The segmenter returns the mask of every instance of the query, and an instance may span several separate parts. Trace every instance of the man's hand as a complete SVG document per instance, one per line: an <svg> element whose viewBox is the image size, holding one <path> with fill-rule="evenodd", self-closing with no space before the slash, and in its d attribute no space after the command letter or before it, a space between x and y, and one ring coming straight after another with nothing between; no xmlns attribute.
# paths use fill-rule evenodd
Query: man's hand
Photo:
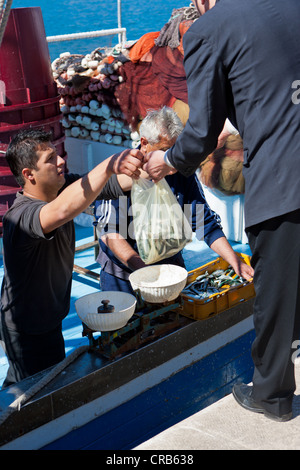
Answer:
<svg viewBox="0 0 300 470"><path fill-rule="evenodd" d="M119 174L124 174L134 179L138 179L140 176L140 169L143 164L143 154L137 149L129 149L113 155L109 164L109 168L112 173Z"/></svg>
<svg viewBox="0 0 300 470"><path fill-rule="evenodd" d="M237 274L243 278L249 281L252 280L253 276L254 276L254 272L253 268L240 259L238 259L236 264L235 265L234 267L232 264L232 266Z"/></svg>
<svg viewBox="0 0 300 470"><path fill-rule="evenodd" d="M237 254L233 249L229 243L225 236L218 238L210 245L210 248L216 252L220 256L231 265L235 272L237 274L247 280L251 280L254 276L254 272L253 268L244 262Z"/></svg>
<svg viewBox="0 0 300 470"><path fill-rule="evenodd" d="M232 124L229 120L228 117L226 120L222 131L218 138L218 140L217 149L221 148L225 145L227 138L231 135L239 135L239 133L238 131Z"/></svg>
<svg viewBox="0 0 300 470"><path fill-rule="evenodd" d="M227 127L226 129L225 125L221 133L218 138L218 141L216 149L220 149L220 148L224 147L225 144L227 139L231 134L232 133L228 132Z"/></svg>
<svg viewBox="0 0 300 470"><path fill-rule="evenodd" d="M177 170L172 168L164 162L164 156L165 152L160 150L156 150L149 153L145 158L146 163L144 164L143 168L148 174L154 183L159 181L167 175L174 174Z"/></svg>

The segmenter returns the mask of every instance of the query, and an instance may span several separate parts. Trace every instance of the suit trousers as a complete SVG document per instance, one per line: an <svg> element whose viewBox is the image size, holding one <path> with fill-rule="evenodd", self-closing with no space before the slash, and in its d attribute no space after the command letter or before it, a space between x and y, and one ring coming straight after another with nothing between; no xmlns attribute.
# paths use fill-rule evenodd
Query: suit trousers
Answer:
<svg viewBox="0 0 300 470"><path fill-rule="evenodd" d="M300 209L263 222L247 229L247 233L252 253L252 264L255 271L254 278L254 284L256 295L254 306L254 324L256 336L252 346L252 356L254 364L253 385L253 398L267 410L279 416L291 412L293 396L295 391L294 362L295 348L300 336Z"/></svg>

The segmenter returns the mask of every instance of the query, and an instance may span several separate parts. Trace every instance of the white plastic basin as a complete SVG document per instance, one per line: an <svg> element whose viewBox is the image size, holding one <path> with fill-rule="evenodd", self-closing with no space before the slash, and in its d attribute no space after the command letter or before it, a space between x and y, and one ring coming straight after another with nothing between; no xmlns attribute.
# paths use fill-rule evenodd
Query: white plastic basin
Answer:
<svg viewBox="0 0 300 470"><path fill-rule="evenodd" d="M133 290L137 290L139 289L142 296L145 301L151 303L160 303L173 300L177 298L184 287L185 287L187 279L187 270L178 266L170 264L160 264L162 265L149 266L139 269L132 273L129 278Z"/></svg>
<svg viewBox="0 0 300 470"><path fill-rule="evenodd" d="M82 297L75 302L75 309L82 322L86 324L91 329L95 331L111 331L119 329L125 326L134 313L136 304L136 299L133 295L123 292L104 291L91 294ZM107 298L110 302L115 308L114 312L108 313L97 313L98 307L102 305L101 302Z"/></svg>

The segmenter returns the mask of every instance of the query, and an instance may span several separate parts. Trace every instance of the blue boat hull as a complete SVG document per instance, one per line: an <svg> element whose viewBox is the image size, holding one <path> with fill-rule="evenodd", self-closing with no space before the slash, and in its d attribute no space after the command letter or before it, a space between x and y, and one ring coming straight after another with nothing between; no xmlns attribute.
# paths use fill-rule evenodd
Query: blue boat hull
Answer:
<svg viewBox="0 0 300 470"><path fill-rule="evenodd" d="M252 330L187 368L179 372L170 378L133 399L76 430L44 447L43 450L128 450L133 448L180 421L210 405L230 393L233 384L237 381L250 382L252 378L253 368L251 356L251 347L254 337L254 331Z"/></svg>

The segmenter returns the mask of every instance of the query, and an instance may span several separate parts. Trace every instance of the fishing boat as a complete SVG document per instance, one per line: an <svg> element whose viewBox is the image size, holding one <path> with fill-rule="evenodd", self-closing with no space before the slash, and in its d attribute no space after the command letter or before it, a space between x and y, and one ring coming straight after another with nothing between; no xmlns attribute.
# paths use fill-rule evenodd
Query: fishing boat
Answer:
<svg viewBox="0 0 300 470"><path fill-rule="evenodd" d="M248 282L238 288L230 288L207 302L196 302L183 295L181 290L172 301L148 302L137 293L134 313L126 323L113 330L103 331L91 328L80 318L82 313L78 301L99 295L99 267L95 262L95 249L97 242L92 221L93 215L84 213L76 221L76 250L73 280L71 310L63 325L67 355L65 361L50 369L39 373L0 392L0 450L27 449L61 450L82 449L129 450L177 422L208 406L231 392L232 385L238 380L249 382L252 376L251 346L254 336L252 312L255 293L252 284ZM4 156L10 134L19 128L41 126L54 130L54 143L62 154L66 154L69 172L84 173L108 156L123 149L124 145L102 142L86 136L79 138L67 132L69 123L64 128L61 123L66 117L61 111L61 99L47 65L38 65L44 80L43 87L32 82L29 87L19 87L12 103L2 100L8 93L8 80L4 82L0 112L8 119L1 129L0 150ZM227 196L217 190L205 187L206 196L211 207L219 213L227 237L236 251L247 257L251 255L244 233L243 218L243 195ZM28 47L22 33L23 24L19 17L26 15L26 28L39 36L39 56L44 56L46 44L40 8L11 9L10 16L14 18L13 26L8 25L5 34L11 34L11 28L16 28L22 40L18 45L23 56L28 56ZM216 269L222 261L201 241L195 239L183 250L190 281L204 269ZM3 175L6 179L0 191L3 216L18 189L5 166ZM119 42L126 42L126 29L121 27L119 14L118 27L114 32L120 35ZM1 377L5 376L7 365L3 354L0 364ZM3 38L2 51L4 46L9 71L9 51ZM125 141L134 145L134 135ZM100 37L108 31L94 33ZM61 37L47 40L66 40ZM32 36L28 43L35 43Z"/></svg>

